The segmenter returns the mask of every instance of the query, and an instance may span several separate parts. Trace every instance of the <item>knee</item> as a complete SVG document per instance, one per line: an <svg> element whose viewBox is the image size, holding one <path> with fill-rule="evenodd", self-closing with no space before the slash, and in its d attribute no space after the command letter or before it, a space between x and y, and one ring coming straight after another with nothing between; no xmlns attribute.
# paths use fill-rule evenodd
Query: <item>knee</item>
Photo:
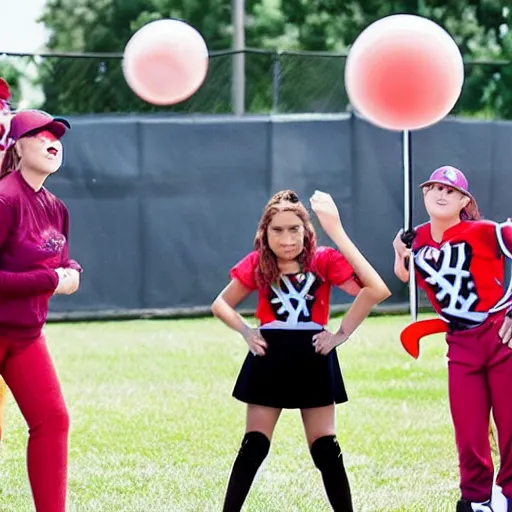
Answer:
<svg viewBox="0 0 512 512"><path fill-rule="evenodd" d="M67 435L70 428L70 418L68 410L64 404L59 404L61 405L51 407L46 410L44 416L42 419L29 427L31 432L39 430L43 430L47 432L57 433Z"/></svg>
<svg viewBox="0 0 512 512"><path fill-rule="evenodd" d="M314 441L311 447L311 456L316 467L322 472L330 469L344 467L342 453L338 442L336 436L332 435L328 435L319 438Z"/></svg>
<svg viewBox="0 0 512 512"><path fill-rule="evenodd" d="M248 464L257 467L261 465L269 452L270 446L270 439L264 434L257 431L253 431L245 434L238 453L238 458Z"/></svg>
<svg viewBox="0 0 512 512"><path fill-rule="evenodd" d="M70 428L70 416L67 407L64 405L52 411L49 421L52 426L53 430L65 433L68 433Z"/></svg>

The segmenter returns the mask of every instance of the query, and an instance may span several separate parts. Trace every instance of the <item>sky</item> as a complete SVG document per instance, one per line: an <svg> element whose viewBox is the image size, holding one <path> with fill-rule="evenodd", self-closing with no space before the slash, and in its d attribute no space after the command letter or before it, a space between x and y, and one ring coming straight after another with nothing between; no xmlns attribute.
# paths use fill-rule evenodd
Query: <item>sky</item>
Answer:
<svg viewBox="0 0 512 512"><path fill-rule="evenodd" d="M46 0L0 0L2 4L2 18L10 20L8 24L2 24L0 31L0 53L7 52L25 52L29 53L41 50L46 40L46 36L44 28L41 24L36 23L36 19L41 15Z"/></svg>

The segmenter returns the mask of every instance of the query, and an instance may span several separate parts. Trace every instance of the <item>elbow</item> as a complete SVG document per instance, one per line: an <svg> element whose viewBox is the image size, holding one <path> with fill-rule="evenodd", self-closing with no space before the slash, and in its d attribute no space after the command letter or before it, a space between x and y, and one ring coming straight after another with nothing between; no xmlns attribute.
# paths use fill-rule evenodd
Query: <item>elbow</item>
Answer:
<svg viewBox="0 0 512 512"><path fill-rule="evenodd" d="M372 294L374 298L375 302L375 304L378 304L384 301L389 298L392 294L388 287L383 283L383 284L374 290Z"/></svg>
<svg viewBox="0 0 512 512"><path fill-rule="evenodd" d="M392 294L388 287L383 283L381 285L369 287L369 286L362 288L361 292L366 296L368 301L370 301L374 306L384 301L389 298Z"/></svg>
<svg viewBox="0 0 512 512"><path fill-rule="evenodd" d="M216 298L211 305L210 309L213 316L218 317L219 315L219 306L220 308L219 302L219 298Z"/></svg>
<svg viewBox="0 0 512 512"><path fill-rule="evenodd" d="M409 271L403 267L401 268L397 266L395 266L394 271L395 275L398 279L404 283L407 283L409 280Z"/></svg>

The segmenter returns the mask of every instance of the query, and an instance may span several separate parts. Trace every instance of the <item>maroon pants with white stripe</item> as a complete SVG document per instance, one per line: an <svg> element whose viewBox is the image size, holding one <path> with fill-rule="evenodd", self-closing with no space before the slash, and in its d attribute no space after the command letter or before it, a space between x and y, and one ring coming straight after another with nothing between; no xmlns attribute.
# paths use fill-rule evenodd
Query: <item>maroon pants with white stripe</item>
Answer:
<svg viewBox="0 0 512 512"><path fill-rule="evenodd" d="M0 372L11 391L29 427L28 454L28 471L36 512L65 512L66 503L68 445L69 417L56 373L43 336L34 341L24 342L0 338Z"/></svg>
<svg viewBox="0 0 512 512"><path fill-rule="evenodd" d="M494 473L489 438L490 415L492 411L498 433L498 443L501 463L496 483L501 486L506 497L512 498L512 349L502 344L498 334L504 319L504 314L498 314L491 317L482 325L466 331L447 334L448 355L449 399L459 457L460 475L460 486L463 499L478 502L485 501L491 497Z"/></svg>

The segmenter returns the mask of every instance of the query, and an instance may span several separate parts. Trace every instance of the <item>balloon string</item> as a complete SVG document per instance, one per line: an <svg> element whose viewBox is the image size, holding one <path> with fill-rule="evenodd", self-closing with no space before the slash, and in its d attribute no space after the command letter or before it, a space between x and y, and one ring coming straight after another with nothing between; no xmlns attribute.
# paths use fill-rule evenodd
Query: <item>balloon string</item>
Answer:
<svg viewBox="0 0 512 512"><path fill-rule="evenodd" d="M408 231L412 229L413 225L412 219L413 215L413 190L412 167L412 155L411 134L409 130L403 130L403 142L402 146L404 179L404 231ZM414 259L410 258L407 262L409 269L409 291L410 313L413 321L417 321L418 307L418 297L415 276Z"/></svg>
<svg viewBox="0 0 512 512"><path fill-rule="evenodd" d="M411 134L409 130L403 130L403 159L404 181L404 231L409 231L412 227L412 217L413 213L412 204L412 197L413 193L412 186L412 157L411 138Z"/></svg>

